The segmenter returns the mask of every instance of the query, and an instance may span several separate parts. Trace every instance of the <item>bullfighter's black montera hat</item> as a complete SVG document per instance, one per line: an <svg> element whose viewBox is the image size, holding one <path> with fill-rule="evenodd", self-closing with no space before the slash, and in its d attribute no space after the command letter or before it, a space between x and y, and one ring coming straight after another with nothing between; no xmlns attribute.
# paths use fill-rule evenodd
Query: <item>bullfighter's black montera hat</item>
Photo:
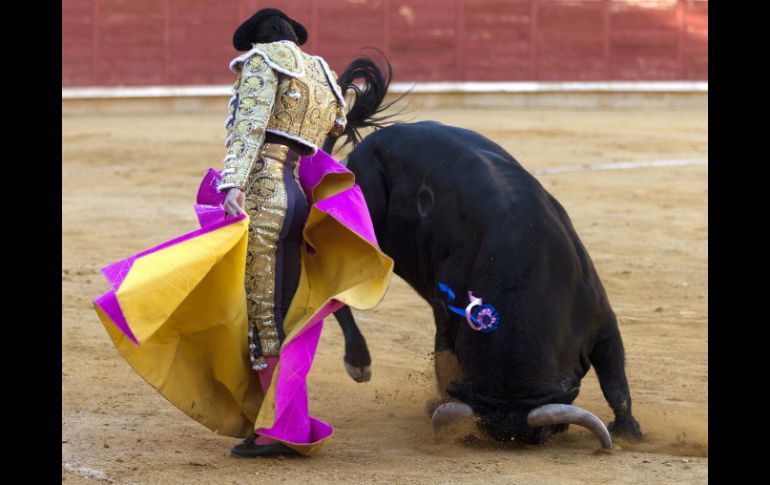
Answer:
<svg viewBox="0 0 770 485"><path fill-rule="evenodd" d="M271 17L276 16L280 17L289 22L293 29L297 37L299 46L303 44L307 41L307 32L304 26L298 22L292 19L280 10L272 8L266 8L258 11L251 17L240 25L236 30L233 37L233 45L239 51L246 51L252 48L259 23Z"/></svg>

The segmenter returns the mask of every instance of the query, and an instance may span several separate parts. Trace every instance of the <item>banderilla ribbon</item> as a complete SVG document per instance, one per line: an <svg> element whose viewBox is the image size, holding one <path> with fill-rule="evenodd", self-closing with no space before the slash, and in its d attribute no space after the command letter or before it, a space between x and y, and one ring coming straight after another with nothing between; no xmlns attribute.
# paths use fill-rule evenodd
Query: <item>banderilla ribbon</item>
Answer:
<svg viewBox="0 0 770 485"><path fill-rule="evenodd" d="M449 287L439 281L438 286L441 291L447 293L448 301L448 308L453 312L461 316L464 316L469 325L473 330L488 333L492 332L498 328L500 321L498 311L490 304L483 305L483 299L474 296L471 291L467 291L470 302L468 306L464 309L451 305L454 301L455 297L454 291ZM473 315L473 308L480 307L477 312Z"/></svg>

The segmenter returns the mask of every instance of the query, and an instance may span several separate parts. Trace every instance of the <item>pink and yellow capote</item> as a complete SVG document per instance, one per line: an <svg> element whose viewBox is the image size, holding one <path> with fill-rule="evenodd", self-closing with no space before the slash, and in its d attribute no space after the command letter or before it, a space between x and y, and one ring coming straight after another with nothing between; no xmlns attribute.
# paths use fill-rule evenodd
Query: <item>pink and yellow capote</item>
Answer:
<svg viewBox="0 0 770 485"><path fill-rule="evenodd" d="M186 414L217 433L234 437L246 437L253 431L280 441L303 455L314 454L333 433L332 425L309 415L306 378L311 367L325 317L347 304L356 309L374 308L384 297L392 276L393 260L379 249L365 200L353 174L320 149L315 156L300 158L298 176L311 208L304 228L299 285L284 321L286 335L269 388L263 392L257 372L250 368L244 277L248 229L247 215L226 216L220 204L225 196L216 191L219 174L211 168L201 184L195 209L202 228L108 266L102 270L113 288L92 302L116 348L137 373Z"/></svg>

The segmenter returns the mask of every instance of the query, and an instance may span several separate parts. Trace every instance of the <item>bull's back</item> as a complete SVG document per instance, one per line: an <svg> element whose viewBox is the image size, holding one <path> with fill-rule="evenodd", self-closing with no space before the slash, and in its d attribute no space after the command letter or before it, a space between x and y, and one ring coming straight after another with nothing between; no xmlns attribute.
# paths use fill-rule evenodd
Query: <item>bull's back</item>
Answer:
<svg viewBox="0 0 770 485"><path fill-rule="evenodd" d="M436 270L450 265L456 273L465 275L499 273L501 278L517 273L522 276L543 265L556 266L561 278L548 278L543 281L542 293L565 293L567 286L579 284L582 293L593 292L592 299L602 299L603 290L588 255L563 208L519 162L498 144L476 132L431 121L413 123L399 123L379 130L366 137L350 155L348 167L355 173L367 200L382 248L396 260L396 272L428 300L435 290ZM495 263L484 263L495 256Z"/></svg>
<svg viewBox="0 0 770 485"><path fill-rule="evenodd" d="M405 124L397 124L381 129L370 135L350 154L348 167L355 173L367 200L384 251L392 255L396 261L396 272L428 300L435 288L435 269L449 262L457 273L471 274L475 261L462 255L475 255L484 250L500 254L514 252L518 261L537 261L533 251L543 251L542 247L534 247L528 234L561 231L560 224L547 192L513 157L497 144L476 132L431 121ZM549 251L570 251L564 234L555 234L547 238L553 243L561 241L563 248L549 247Z"/></svg>
<svg viewBox="0 0 770 485"><path fill-rule="evenodd" d="M388 192L388 207L398 218L400 229L415 229L421 226L429 226L433 230L440 229L441 223L454 215L461 220L465 230L484 233L502 225L522 224L533 226L553 216L548 193L518 162L500 146L476 132L431 121L392 125L369 135L351 154L348 167L358 175L361 171L381 170L386 187L371 187ZM456 234L457 227L449 227L447 237ZM368 166L374 158L378 167ZM358 152L366 153L366 157L357 157Z"/></svg>
<svg viewBox="0 0 770 485"><path fill-rule="evenodd" d="M433 209L458 212L461 217L472 217L484 224L510 217L531 222L542 219L541 212L547 209L549 203L547 191L508 153L500 146L477 132L431 121L406 124L396 124L377 131L364 140L362 148L370 144L389 183L389 191L398 195L418 196L421 189L428 188L432 193ZM426 221L431 212L415 205L411 208L422 218L411 218L417 223ZM354 172L359 168L350 166ZM438 208L436 202L442 202Z"/></svg>

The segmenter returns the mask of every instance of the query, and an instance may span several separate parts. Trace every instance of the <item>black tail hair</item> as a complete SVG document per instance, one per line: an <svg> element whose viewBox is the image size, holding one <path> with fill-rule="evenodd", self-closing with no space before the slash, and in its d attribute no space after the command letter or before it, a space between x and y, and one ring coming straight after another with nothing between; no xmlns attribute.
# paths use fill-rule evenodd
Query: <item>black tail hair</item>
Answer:
<svg viewBox="0 0 770 485"><path fill-rule="evenodd" d="M368 127L380 128L397 121L393 118L400 113L386 116L375 116L386 110L408 93L403 94L388 104L382 105L392 79L392 66L383 53L377 49L371 48L380 54L387 66L387 72L383 73L377 64L370 58L366 56L359 57L352 61L338 78L337 82L343 93L351 88L356 94L355 100L347 114L347 124L342 136L346 136L346 140L340 148L352 143L354 147L360 142L362 138L358 130ZM323 146L323 150L330 154L338 138L328 137ZM353 82L357 79L364 79L363 87Z"/></svg>

